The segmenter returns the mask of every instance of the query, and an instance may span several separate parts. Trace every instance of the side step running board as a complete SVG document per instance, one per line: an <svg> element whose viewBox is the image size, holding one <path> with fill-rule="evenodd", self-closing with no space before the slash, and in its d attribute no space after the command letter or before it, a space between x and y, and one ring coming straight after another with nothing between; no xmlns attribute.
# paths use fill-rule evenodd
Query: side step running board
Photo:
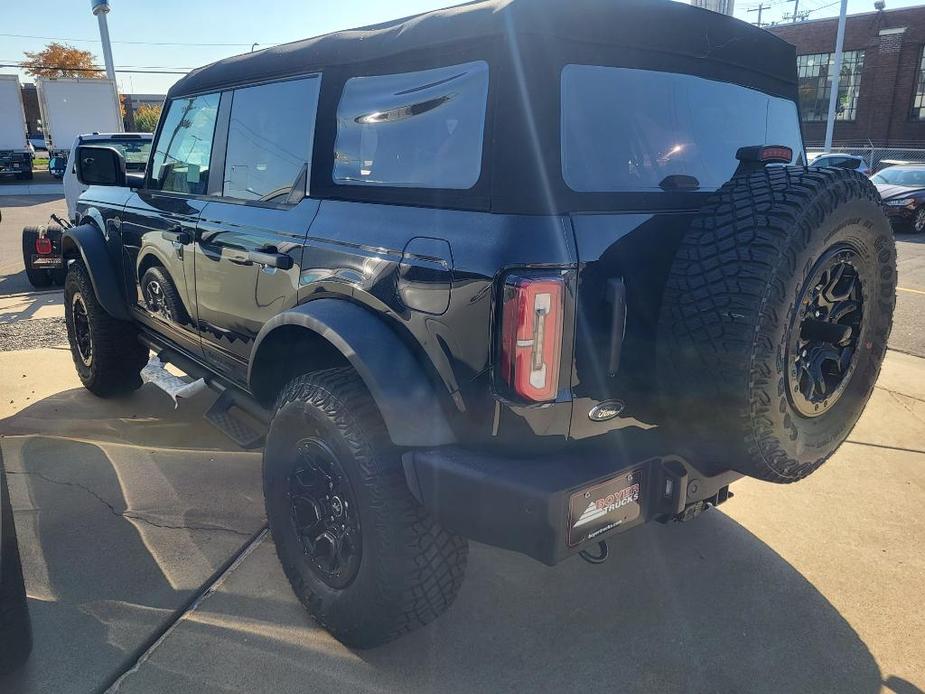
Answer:
<svg viewBox="0 0 925 694"><path fill-rule="evenodd" d="M145 382L151 382L167 392L176 402L178 397L189 397L207 386L220 395L204 415L207 420L243 448L253 448L262 445L266 429L272 414L241 388L210 371L193 358L172 347L163 344L157 339L143 334L139 340L156 354L145 369L150 370ZM164 367L170 362L195 380L189 383L167 372Z"/></svg>
<svg viewBox="0 0 925 694"><path fill-rule="evenodd" d="M244 418L235 415L232 410L237 405L226 389L216 400L205 414L205 419L215 426L242 448L248 449L260 446L263 442L264 434L246 422Z"/></svg>

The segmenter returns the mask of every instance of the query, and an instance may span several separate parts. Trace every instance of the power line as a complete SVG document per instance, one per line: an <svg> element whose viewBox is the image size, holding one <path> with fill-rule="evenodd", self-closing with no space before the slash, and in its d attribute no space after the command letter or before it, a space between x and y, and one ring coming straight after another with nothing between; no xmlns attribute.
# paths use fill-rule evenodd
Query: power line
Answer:
<svg viewBox="0 0 925 694"><path fill-rule="evenodd" d="M39 65L34 65L18 63L0 63L0 68L15 68L31 70L42 70L46 69L51 70L65 70L73 72L88 72L97 73L101 72L105 73L105 69L99 68L77 68L69 66ZM121 73L146 74L166 74L185 75L189 71L177 70L164 70L154 69L150 70L132 69L117 68L114 72Z"/></svg>
<svg viewBox="0 0 925 694"><path fill-rule="evenodd" d="M138 41L122 41L116 40L111 43L133 45L172 46L197 46L224 47L251 46L253 42L227 43L185 42L160 42ZM0 33L0 37L23 38L30 39L54 41L99 43L99 39L68 38L18 34L6 33ZM262 42L262 45L272 45L268 42Z"/></svg>

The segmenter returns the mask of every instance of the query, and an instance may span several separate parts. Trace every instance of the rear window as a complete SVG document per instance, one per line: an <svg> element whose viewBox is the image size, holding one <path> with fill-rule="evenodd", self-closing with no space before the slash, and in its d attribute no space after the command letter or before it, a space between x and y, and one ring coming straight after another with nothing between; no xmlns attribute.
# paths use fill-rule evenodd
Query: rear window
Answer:
<svg viewBox="0 0 925 694"><path fill-rule="evenodd" d="M561 75L561 148L563 176L568 187L579 192L657 191L683 188L713 191L731 178L738 164L735 155L738 147L767 144L791 146L795 163L802 160L803 151L797 109L793 102L740 86L681 74L623 68L567 64Z"/></svg>
<svg viewBox="0 0 925 694"><path fill-rule="evenodd" d="M489 70L486 61L477 61L448 67L398 74L352 78L347 81L337 111L337 131L334 181L339 184L450 189L468 189L475 185L480 175L488 89Z"/></svg>

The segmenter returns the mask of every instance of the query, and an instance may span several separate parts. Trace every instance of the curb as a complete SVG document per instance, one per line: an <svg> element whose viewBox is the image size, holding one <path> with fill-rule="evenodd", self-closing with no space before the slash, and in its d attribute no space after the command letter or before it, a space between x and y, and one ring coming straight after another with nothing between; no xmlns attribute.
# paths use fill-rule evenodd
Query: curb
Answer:
<svg viewBox="0 0 925 694"><path fill-rule="evenodd" d="M51 194L64 195L63 184L12 184L0 186L0 196L9 195L9 196L36 195L47 195Z"/></svg>

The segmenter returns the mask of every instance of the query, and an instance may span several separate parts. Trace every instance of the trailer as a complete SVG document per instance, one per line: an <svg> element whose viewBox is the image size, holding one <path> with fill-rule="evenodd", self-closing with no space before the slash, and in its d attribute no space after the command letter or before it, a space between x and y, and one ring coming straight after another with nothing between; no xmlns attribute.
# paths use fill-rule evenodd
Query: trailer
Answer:
<svg viewBox="0 0 925 694"><path fill-rule="evenodd" d="M37 78L36 83L40 110L44 126L45 140L50 157L66 161L71 147L78 135L89 133L120 133L124 131L118 95L114 81L105 79L61 78Z"/></svg>
<svg viewBox="0 0 925 694"><path fill-rule="evenodd" d="M17 75L0 75L0 175L13 175L20 179L32 179L33 149L29 142L23 106L21 86Z"/></svg>

